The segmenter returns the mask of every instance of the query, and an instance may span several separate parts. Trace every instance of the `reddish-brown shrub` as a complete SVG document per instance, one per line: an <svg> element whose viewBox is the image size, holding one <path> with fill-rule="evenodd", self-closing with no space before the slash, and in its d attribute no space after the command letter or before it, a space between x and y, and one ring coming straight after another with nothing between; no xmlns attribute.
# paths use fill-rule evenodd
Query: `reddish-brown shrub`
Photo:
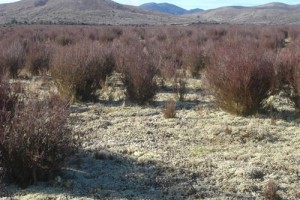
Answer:
<svg viewBox="0 0 300 200"><path fill-rule="evenodd" d="M79 100L93 100L96 90L101 88L101 83L105 81L106 77L113 71L115 64L115 59L111 49L109 46L101 46L97 43L95 43L84 41L73 46L67 47L63 47L58 50L55 55L52 62L50 71L61 93L68 97L72 99L72 101Z"/></svg>
<svg viewBox="0 0 300 200"><path fill-rule="evenodd" d="M49 70L49 66L50 58L52 51L50 46L43 43L37 42L29 46L29 50L28 50L26 58L25 69L32 75L39 75L44 74Z"/></svg>
<svg viewBox="0 0 300 200"><path fill-rule="evenodd" d="M69 114L68 109L68 102L57 96L52 96L48 99L38 100L34 97L30 97L24 101L17 101L14 105L13 112L6 109L2 109L3 115L8 116L1 125L0 134L0 149L2 166L10 180L11 180L24 187L37 182L38 181L46 181L52 179L56 173L60 170L63 165L66 158L74 151L76 146L72 135L70 131L67 127L67 119Z"/></svg>
<svg viewBox="0 0 300 200"><path fill-rule="evenodd" d="M20 69L24 66L25 58L25 50L24 46L21 41L17 40L13 40L15 41L7 41L0 43L0 65L2 65L0 68L9 73L10 77L15 78L18 76L18 73Z"/></svg>
<svg viewBox="0 0 300 200"><path fill-rule="evenodd" d="M294 102L296 109L300 109L300 70L299 49L297 45L293 46L290 46L282 50L278 53L278 55L276 63L276 75L277 79L276 88L284 91L289 95L290 99Z"/></svg>
<svg viewBox="0 0 300 200"><path fill-rule="evenodd" d="M155 65L157 66L159 75L164 78L164 79L169 80L173 79L176 73L176 71L180 69L182 65L182 61L183 49L181 45L172 40L170 42L162 43L152 43L149 47L150 51L153 52L153 58L155 58Z"/></svg>
<svg viewBox="0 0 300 200"><path fill-rule="evenodd" d="M204 68L207 62L207 56L206 56L204 51L203 48L200 47L195 45L189 44L185 50L184 48L183 55L183 67L185 71L186 74L190 76L195 78L199 77L200 73Z"/></svg>
<svg viewBox="0 0 300 200"><path fill-rule="evenodd" d="M117 27L115 28L106 28L100 29L99 33L98 37L97 35L99 41L102 42L112 42L114 39L118 38L123 34L123 30L121 28L117 28Z"/></svg>
<svg viewBox="0 0 300 200"><path fill-rule="evenodd" d="M225 110L238 115L247 115L255 113L259 108L262 102L267 96L272 86L274 75L274 70L273 65L269 58L266 57L263 49L257 47L257 45L251 41L244 41L242 42L230 42L217 44L211 54L210 64L206 71L206 78L208 85L215 97L218 105Z"/></svg>
<svg viewBox="0 0 300 200"><path fill-rule="evenodd" d="M57 45L58 44L62 46L67 46L75 43L74 38L69 34L64 34L62 35L58 35L56 38Z"/></svg>
<svg viewBox="0 0 300 200"><path fill-rule="evenodd" d="M269 27L264 27L261 32L260 35L260 42L264 48L275 50L284 47L284 41L287 36L288 36L286 31L282 31L277 28Z"/></svg>
<svg viewBox="0 0 300 200"><path fill-rule="evenodd" d="M127 95L129 99L138 103L142 104L152 99L156 93L158 88L154 79L157 71L153 61L153 57L148 53L147 48L137 41L128 46L124 46L120 51L118 57L118 68L124 75L124 83L126 87Z"/></svg>

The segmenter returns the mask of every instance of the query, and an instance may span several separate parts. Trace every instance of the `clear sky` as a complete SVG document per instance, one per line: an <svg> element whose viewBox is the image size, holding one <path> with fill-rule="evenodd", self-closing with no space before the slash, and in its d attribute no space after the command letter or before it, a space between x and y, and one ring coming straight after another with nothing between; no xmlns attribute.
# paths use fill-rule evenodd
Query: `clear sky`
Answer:
<svg viewBox="0 0 300 200"><path fill-rule="evenodd" d="M241 0L113 0L116 2L123 4L133 5L137 6L142 4L145 3L151 2L162 3L166 2L188 9L196 8L209 9L225 6L250 6L261 5L267 3L273 2L278 0L247 0L249 1ZM282 0L279 2L290 4L300 4L300 0ZM16 0L0 0L0 3L5 3L18 1Z"/></svg>

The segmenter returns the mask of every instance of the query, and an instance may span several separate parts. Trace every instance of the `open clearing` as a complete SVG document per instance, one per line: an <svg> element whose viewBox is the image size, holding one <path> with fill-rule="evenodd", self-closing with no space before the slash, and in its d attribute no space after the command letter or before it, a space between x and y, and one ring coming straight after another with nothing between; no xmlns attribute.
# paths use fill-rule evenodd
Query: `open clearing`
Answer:
<svg viewBox="0 0 300 200"><path fill-rule="evenodd" d="M162 112L165 102L170 98L174 97L174 93L168 86L160 91L149 105L143 106L132 104L123 104L123 88L113 89L109 87L101 92L100 101L95 103L83 103L75 104L70 107L71 111L70 125L73 130L83 132L82 147L78 153L70 159L62 174L49 183L40 183L25 189L10 185L6 190L16 199L203 199L263 199L263 191L267 181L274 180L279 186L278 194L284 199L300 199L300 120L294 116L292 104L282 95L273 97L268 101L278 110L272 114L257 114L256 116L244 117L235 116L224 112L214 105L213 98L203 88L201 80L188 79L188 93L184 102L177 102L176 119L165 119ZM35 90L45 90L48 86L39 79L33 81L23 81L34 85L29 87Z"/></svg>

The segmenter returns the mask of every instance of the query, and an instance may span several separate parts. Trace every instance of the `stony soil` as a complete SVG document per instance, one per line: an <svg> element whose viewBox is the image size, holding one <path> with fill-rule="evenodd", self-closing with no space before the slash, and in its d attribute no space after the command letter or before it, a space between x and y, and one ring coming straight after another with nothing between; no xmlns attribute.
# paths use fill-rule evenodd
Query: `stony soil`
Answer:
<svg viewBox="0 0 300 200"><path fill-rule="evenodd" d="M82 147L76 155L70 159L62 174L50 183L43 183L23 189L10 185L7 190L15 199L204 199L264 199L264 186L272 179L279 185L278 194L284 199L300 199L300 120L296 118L291 102L286 99L283 94L269 99L269 103L273 104L277 110L272 114L259 114L248 117L240 117L229 114L219 109L213 104L213 97L202 89L201 81L190 79L188 83L188 94L185 102L177 102L176 119L165 119L162 112L165 102L174 95L170 87L163 89L149 105L141 106L133 104L122 104L123 91L109 88L101 92L100 102L75 104L71 106L71 113L70 124L73 130L83 132Z"/></svg>

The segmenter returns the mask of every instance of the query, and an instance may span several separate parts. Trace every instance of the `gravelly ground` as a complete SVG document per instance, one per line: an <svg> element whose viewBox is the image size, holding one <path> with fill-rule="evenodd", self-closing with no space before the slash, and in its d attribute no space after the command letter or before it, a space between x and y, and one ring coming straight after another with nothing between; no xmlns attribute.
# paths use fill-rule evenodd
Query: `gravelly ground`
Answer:
<svg viewBox="0 0 300 200"><path fill-rule="evenodd" d="M190 80L188 85L190 89L185 102L178 102L176 118L172 119L165 119L161 111L165 103L173 94L168 90L162 90L150 104L145 106L129 105L123 105L122 101L107 101L110 97L105 93L112 93L109 89L102 95L100 103L84 103L72 105L70 125L73 129L84 133L81 151L68 161L68 165L60 176L50 183L41 183L23 190L14 186L10 186L9 190L16 199L166 199L263 199L263 193L264 187L269 180L275 180L279 186L278 194L284 199L300 199L300 120L293 116L293 109L290 102L281 95L271 99L271 103L278 109L273 119L267 114L260 114L248 117L239 117L224 112L213 105L213 98L201 89L201 81L195 80ZM122 98L122 92L114 90L112 96Z"/></svg>

